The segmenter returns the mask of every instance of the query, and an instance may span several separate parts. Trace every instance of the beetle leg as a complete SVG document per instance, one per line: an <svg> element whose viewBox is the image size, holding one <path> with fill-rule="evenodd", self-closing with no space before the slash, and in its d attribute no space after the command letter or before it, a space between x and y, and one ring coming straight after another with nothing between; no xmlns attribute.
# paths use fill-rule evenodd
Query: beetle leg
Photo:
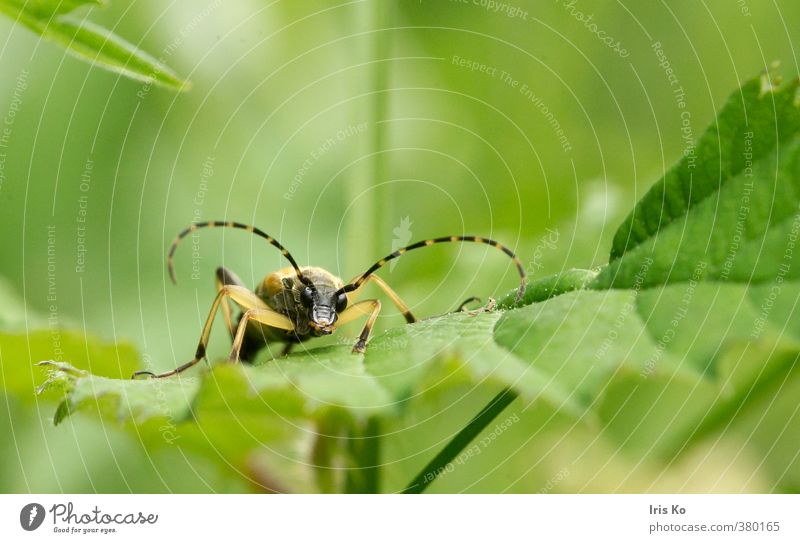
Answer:
<svg viewBox="0 0 800 543"><path fill-rule="evenodd" d="M355 353L363 353L366 348L366 343L368 339L381 308L381 302L378 300L365 300L348 307L340 314L336 324L338 326L346 323L365 315L369 315L366 323L359 336L358 340L354 346L352 352Z"/></svg>
<svg viewBox="0 0 800 543"><path fill-rule="evenodd" d="M244 287L245 285L235 273L223 267L217 267L216 274L215 283L218 292L224 285L232 285ZM229 301L225 299L221 302L222 307L223 317L232 341L236 331L236 328L233 322L233 313Z"/></svg>
<svg viewBox="0 0 800 543"><path fill-rule="evenodd" d="M132 378L147 376L154 378L168 377L179 373L193 366L205 357L208 342L217 310L225 298L229 298L246 310L255 309L268 309L267 305L254 293L244 287L233 285L223 285L215 298L201 334L195 356L192 360L172 370L159 374L147 371L139 371L133 374ZM276 327L287 329L293 329L293 323L285 316L274 313L283 318L282 322L276 319Z"/></svg>
<svg viewBox="0 0 800 543"><path fill-rule="evenodd" d="M467 311L467 306L473 302L477 302L482 304L481 299L476 296L471 296L463 301L459 307L453 313L459 313L463 311Z"/></svg>
<svg viewBox="0 0 800 543"><path fill-rule="evenodd" d="M250 321L254 321L272 327L290 331L294 330L294 325L290 319L284 315L268 307L264 303L263 307L253 307L244 312L238 326L229 357L231 361L238 362L242 343L244 339L247 326Z"/></svg>
<svg viewBox="0 0 800 543"><path fill-rule="evenodd" d="M474 302L482 303L481 299L479 297L475 296L471 296L471 297L462 302L455 311L456 313L461 312L466 310L466 306L471 303Z"/></svg>
<svg viewBox="0 0 800 543"><path fill-rule="evenodd" d="M410 310L408 306L400 297L386 282L376 275L370 275L357 289L350 293L348 293L348 299L350 302L357 298L358 293L367 283L371 281L377 284L390 299L393 303L403 315L405 319L408 323L418 322L417 320Z"/></svg>

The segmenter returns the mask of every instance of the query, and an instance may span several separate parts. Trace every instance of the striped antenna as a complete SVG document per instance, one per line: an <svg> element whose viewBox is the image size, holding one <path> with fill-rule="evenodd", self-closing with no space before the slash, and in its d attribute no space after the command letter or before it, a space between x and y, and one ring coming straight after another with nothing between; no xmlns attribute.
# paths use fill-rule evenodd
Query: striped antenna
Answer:
<svg viewBox="0 0 800 543"><path fill-rule="evenodd" d="M194 223L182 231L178 235L171 245L168 254L168 267L169 275L173 283L177 283L174 271L173 258L176 250L181 240L190 234L202 228L217 228L219 227L237 229L241 229L264 239L273 246L281 251L282 255L288 260L294 269L297 275L299 280L305 284L306 281L299 267L294 259L288 251L275 239L258 228L245 224L229 221L206 221L208 222Z"/></svg>
<svg viewBox="0 0 800 543"><path fill-rule="evenodd" d="M476 236L448 236L420 241L399 249L381 259L374 264L355 281L339 289L336 294L351 292L355 290L361 286L367 278L390 261L412 250L440 243L459 242L471 242L489 245L500 250L513 260L517 268L520 278L520 285L516 297L517 302L521 301L526 288L526 273L523 265L515 253L500 243L490 239Z"/></svg>

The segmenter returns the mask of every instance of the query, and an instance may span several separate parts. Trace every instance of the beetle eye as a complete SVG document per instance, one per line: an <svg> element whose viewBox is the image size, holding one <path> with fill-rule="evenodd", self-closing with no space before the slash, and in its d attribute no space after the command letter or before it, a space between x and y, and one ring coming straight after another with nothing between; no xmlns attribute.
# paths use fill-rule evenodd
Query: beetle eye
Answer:
<svg viewBox="0 0 800 543"><path fill-rule="evenodd" d="M311 306L313 299L313 292L312 288L307 286L301 291L300 298L301 301L304 306L309 307Z"/></svg>
<svg viewBox="0 0 800 543"><path fill-rule="evenodd" d="M347 306L348 300L346 294L343 293L338 295L336 302L336 309L337 313L342 312Z"/></svg>

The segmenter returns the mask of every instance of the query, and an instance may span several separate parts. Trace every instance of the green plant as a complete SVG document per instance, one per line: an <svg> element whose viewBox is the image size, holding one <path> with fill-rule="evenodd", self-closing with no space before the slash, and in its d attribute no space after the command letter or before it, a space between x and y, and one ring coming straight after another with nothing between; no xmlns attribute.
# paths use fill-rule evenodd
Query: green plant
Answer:
<svg viewBox="0 0 800 543"><path fill-rule="evenodd" d="M555 449L566 436L584 441L582 451L610 463L617 454L629 455L641 464L664 466L679 461L696 444L710 440L712 448L729 432L744 432L749 446L761 449L775 487L800 489L797 409L791 410L799 389L800 319L795 308L800 296L797 238L800 231L800 117L797 79L780 87L767 74L749 81L727 101L716 120L684 158L642 198L615 235L609 264L597 270L574 270L532 281L521 304L513 304L513 292L500 302L501 312L448 314L374 336L366 355L352 355L348 345L319 348L255 366L217 364L197 377L147 381L127 381L124 370L109 372L109 363L87 360L83 370L62 362L43 362L50 375L40 390L63 395L54 422L76 412L90 412L128 428L149 448L176 446L208 458L263 489L285 491L383 491L469 489L491 475L513 490L537 465L531 458L515 462L514 454L536 442Z"/></svg>
<svg viewBox="0 0 800 543"><path fill-rule="evenodd" d="M0 12L46 39L53 41L67 50L70 54L104 68L141 81L154 83L178 90L188 89L188 83L182 80L168 67L161 62L108 30L85 20L81 21L73 15L73 11L84 6L104 6L106 0L0 0Z"/></svg>

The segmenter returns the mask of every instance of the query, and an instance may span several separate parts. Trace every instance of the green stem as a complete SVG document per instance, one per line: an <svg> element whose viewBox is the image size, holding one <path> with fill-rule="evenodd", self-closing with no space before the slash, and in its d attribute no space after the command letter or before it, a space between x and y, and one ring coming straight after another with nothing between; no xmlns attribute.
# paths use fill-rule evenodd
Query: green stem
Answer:
<svg viewBox="0 0 800 543"><path fill-rule="evenodd" d="M389 34L383 31L389 16L390 3L383 0L373 0L364 3L362 26L373 31L366 40L365 54L368 60L372 61L365 91L370 93L366 110L369 114L368 130L372 133L365 138L361 156L370 158L363 161L346 185L347 205L356 202L347 220L347 244L359 250L348 253L348 274L365 265L365 258L370 261L385 252L387 244L381 244L376 233L387 231L382 222L386 220L387 200L378 198L377 191L371 190L374 184L384 179L384 162L380 153L385 147L385 125L380 122L386 118L388 100L386 94L389 75L387 59L390 53ZM380 492L380 438L378 420L371 419L366 422L361 435L352 440L349 453L354 465L348 469L345 481L345 492L368 493Z"/></svg>
<svg viewBox="0 0 800 543"><path fill-rule="evenodd" d="M380 425L377 418L370 418L366 422L360 435L354 436L350 439L349 453L355 465L347 470L347 475L345 483L345 492L350 493L380 493Z"/></svg>
<svg viewBox="0 0 800 543"><path fill-rule="evenodd" d="M449 464L517 397L517 393L509 389L505 389L499 393L448 443L443 450L427 464L402 493L409 494L422 493L436 478L440 473L444 472Z"/></svg>
<svg viewBox="0 0 800 543"><path fill-rule="evenodd" d="M383 152L386 148L386 122L388 111L389 73L389 60L391 52L390 31L383 31L388 25L391 15L390 11L393 3L382 0L375 0L372 4L372 24L375 31L372 35L372 56L374 62L372 72L372 90L376 92L372 96L372 124L373 128L372 147L373 156L371 182L376 183L386 181L386 163ZM379 195L376 191L373 201L376 224L376 236L373 240L375 254L382 254L385 250L385 245L380 242L380 236L391 231L390 202L391 204L390 191L387 186Z"/></svg>
<svg viewBox="0 0 800 543"><path fill-rule="evenodd" d="M364 91L370 93L363 110L368 114L368 131L365 135L360 157L367 157L358 166L346 185L346 205L358 202L352 207L347 220L347 245L359 249L348 254L347 270L356 270L365 265L365 258L369 260L386 251L386 245L379 242L380 233L387 231L384 221L388 220L387 197L379 198L377 192L371 187L385 178L384 162L380 153L385 147L385 124L381 123L386 117L388 99L386 93L389 76L389 65L384 61L390 55L389 33L382 31L388 18L389 3L384 0L375 0L364 3L361 26L372 31L365 40L364 53L366 60L371 61Z"/></svg>

